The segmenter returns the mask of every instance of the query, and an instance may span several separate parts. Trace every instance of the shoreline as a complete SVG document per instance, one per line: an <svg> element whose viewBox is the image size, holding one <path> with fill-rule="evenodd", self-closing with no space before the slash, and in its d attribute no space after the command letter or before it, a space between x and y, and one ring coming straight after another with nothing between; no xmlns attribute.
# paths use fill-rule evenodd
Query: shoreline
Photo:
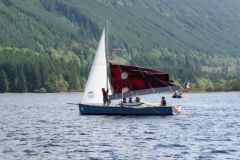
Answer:
<svg viewBox="0 0 240 160"><path fill-rule="evenodd" d="M10 92L0 93L1 94L30 94L28 93L33 94L47 94L62 93L83 93L83 91L62 91L60 92L42 92L44 93L38 92L21 92L23 93L19 92ZM186 91L182 92L186 94L187 93L193 94L191 93L219 93L224 92L222 93L235 92L240 92L240 91L233 90L231 91ZM174 93L172 92L164 92L168 94L170 93Z"/></svg>

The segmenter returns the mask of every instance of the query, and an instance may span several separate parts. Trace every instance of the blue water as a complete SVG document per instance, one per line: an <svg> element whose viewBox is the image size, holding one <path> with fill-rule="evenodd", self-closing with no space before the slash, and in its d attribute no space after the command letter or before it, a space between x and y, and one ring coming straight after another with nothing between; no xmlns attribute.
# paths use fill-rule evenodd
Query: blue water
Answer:
<svg viewBox="0 0 240 160"><path fill-rule="evenodd" d="M0 94L0 160L47 159L61 159L59 160L72 159L147 159L152 160L157 159L240 159L240 92L233 92L229 93L213 93L185 94L183 99L179 100L171 100L169 95L167 95L168 103L178 103L182 104L182 114L173 116L87 116L79 115L79 111L77 106L65 104L68 102L79 102L81 95L76 93L40 94ZM150 101L156 99L148 97Z"/></svg>

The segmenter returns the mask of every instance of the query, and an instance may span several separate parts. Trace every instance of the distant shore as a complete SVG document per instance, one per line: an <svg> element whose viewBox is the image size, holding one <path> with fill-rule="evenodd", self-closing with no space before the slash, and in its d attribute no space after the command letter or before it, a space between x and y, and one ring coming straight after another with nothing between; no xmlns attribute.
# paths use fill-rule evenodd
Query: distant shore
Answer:
<svg viewBox="0 0 240 160"><path fill-rule="evenodd" d="M198 90L200 91L183 91L183 93L207 93L222 92L240 92L239 90L231 90L221 91L223 90L215 91L202 91ZM21 93L19 94L24 93L82 93L85 91L61 91L57 92L4 92L7 93ZM172 92L164 92L167 93L174 93ZM5 93L0 93L0 94L4 94Z"/></svg>

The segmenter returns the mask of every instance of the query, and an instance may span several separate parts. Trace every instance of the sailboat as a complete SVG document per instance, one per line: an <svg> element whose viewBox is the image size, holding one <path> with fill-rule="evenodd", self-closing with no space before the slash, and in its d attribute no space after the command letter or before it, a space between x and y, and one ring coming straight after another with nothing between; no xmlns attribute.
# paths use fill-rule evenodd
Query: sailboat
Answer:
<svg viewBox="0 0 240 160"><path fill-rule="evenodd" d="M159 102L159 104L153 104L141 101L128 103L122 102L115 104L103 104L103 98L102 89L108 90L109 98L110 100L118 99L120 100L124 98L131 97L138 97L142 95L164 92L165 91L175 91L180 90L180 87L174 84L169 78L169 74L151 69L145 68L138 66L124 65L120 64L116 64L109 62L108 49L108 26L106 25L103 30L102 33L89 75L85 88L81 102L79 105L79 110L81 114L90 115L172 115L178 113L182 110L180 105L174 106L161 106Z"/></svg>

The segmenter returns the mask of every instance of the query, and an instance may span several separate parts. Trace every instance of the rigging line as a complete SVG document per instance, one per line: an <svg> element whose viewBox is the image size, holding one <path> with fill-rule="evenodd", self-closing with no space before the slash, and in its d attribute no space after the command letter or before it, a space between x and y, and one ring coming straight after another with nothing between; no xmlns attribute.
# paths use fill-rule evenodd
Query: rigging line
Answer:
<svg viewBox="0 0 240 160"><path fill-rule="evenodd" d="M128 78L127 80L128 84L130 84L130 89L132 85L130 82ZM134 96L131 88L130 91L131 95L132 93L132 98Z"/></svg>
<svg viewBox="0 0 240 160"><path fill-rule="evenodd" d="M120 80L118 81L117 88L117 92L119 89L119 83L121 83L121 77L120 75ZM118 65L118 66L120 69L121 71L121 68L119 64L115 64L117 65ZM115 98L117 98L117 94L116 93ZM122 100L123 98L123 92L122 94ZM122 90L121 91L122 93Z"/></svg>
<svg viewBox="0 0 240 160"><path fill-rule="evenodd" d="M150 75L153 77L158 80L158 81L164 83L167 87L168 85L169 90L173 92L174 92L172 88L169 86L171 85L169 85L163 81L162 81L158 78L153 75ZM152 67L145 61L142 62L146 64L151 67L150 68ZM135 64L137 65L136 62Z"/></svg>
<svg viewBox="0 0 240 160"><path fill-rule="evenodd" d="M118 86L119 87L119 83L123 84L121 83L122 81L121 74L120 76L120 80L118 82L117 88ZM117 64L121 71L122 73L123 71L123 69L122 69L120 64ZM124 95L123 91L121 89L122 95L122 99L125 98ZM132 85L131 84L129 80L128 81L127 79L128 84ZM133 93L130 89L130 93L132 94L133 97ZM122 86L122 85L121 84L121 86ZM122 87L122 89L123 89L123 88ZM117 94L116 95L117 97ZM116 98L116 97L115 96L115 98ZM119 88L118 88L118 89L119 89Z"/></svg>
<svg viewBox="0 0 240 160"><path fill-rule="evenodd" d="M160 82L164 83L165 85L169 87L169 91L170 90L173 92L172 88L168 86L171 86L169 85L163 81L162 81L157 77L153 75L151 75L151 76ZM140 65L138 65L135 63L138 67ZM133 63L134 63L134 62L133 61Z"/></svg>
<svg viewBox="0 0 240 160"><path fill-rule="evenodd" d="M160 82L164 84L168 87L170 91L174 92L172 88L169 86L171 85L169 85L163 81L162 81L157 77L153 75L150 74L150 76L151 76ZM138 66L137 64L133 62L134 64Z"/></svg>
<svg viewBox="0 0 240 160"><path fill-rule="evenodd" d="M156 93L154 89L152 88L151 84L147 82L154 94L155 93ZM138 68L138 71L143 75L141 76L145 77L142 71ZM140 66L135 63L134 61L133 64L134 62L137 67L141 67Z"/></svg>
<svg viewBox="0 0 240 160"><path fill-rule="evenodd" d="M120 81L118 81L117 84L117 90L116 88L117 92L119 89L119 85ZM115 94L115 100L117 98L117 94ZM123 99L123 94L122 97Z"/></svg>
<svg viewBox="0 0 240 160"><path fill-rule="evenodd" d="M157 93L155 91L150 84L149 85L151 88L153 92L153 93ZM159 81L160 81L159 78L155 77L152 77L158 80ZM139 67L139 65L138 65L134 62L133 62L135 65ZM140 70L139 70L140 72L142 71ZM154 75L149 75L152 76Z"/></svg>
<svg viewBox="0 0 240 160"><path fill-rule="evenodd" d="M147 61L143 61L144 65L145 63L147 67L150 68L151 68L151 66L148 62L147 64ZM133 63L137 64L134 62L133 62Z"/></svg>
<svg viewBox="0 0 240 160"><path fill-rule="evenodd" d="M131 88L132 85L131 84L129 80L127 78L127 81L130 87ZM131 92L132 98L134 95L131 89L130 89L130 94ZM119 66L122 71L123 71L120 65ZM121 75L120 78L122 81ZM124 94L124 93L123 92L123 94Z"/></svg>
<svg viewBox="0 0 240 160"><path fill-rule="evenodd" d="M153 92L154 93L156 93L154 89L155 88L151 88L153 87L148 83L148 84ZM143 76L144 78L144 75L140 69L138 69ZM134 62L133 62L137 67L141 67L138 65Z"/></svg>

